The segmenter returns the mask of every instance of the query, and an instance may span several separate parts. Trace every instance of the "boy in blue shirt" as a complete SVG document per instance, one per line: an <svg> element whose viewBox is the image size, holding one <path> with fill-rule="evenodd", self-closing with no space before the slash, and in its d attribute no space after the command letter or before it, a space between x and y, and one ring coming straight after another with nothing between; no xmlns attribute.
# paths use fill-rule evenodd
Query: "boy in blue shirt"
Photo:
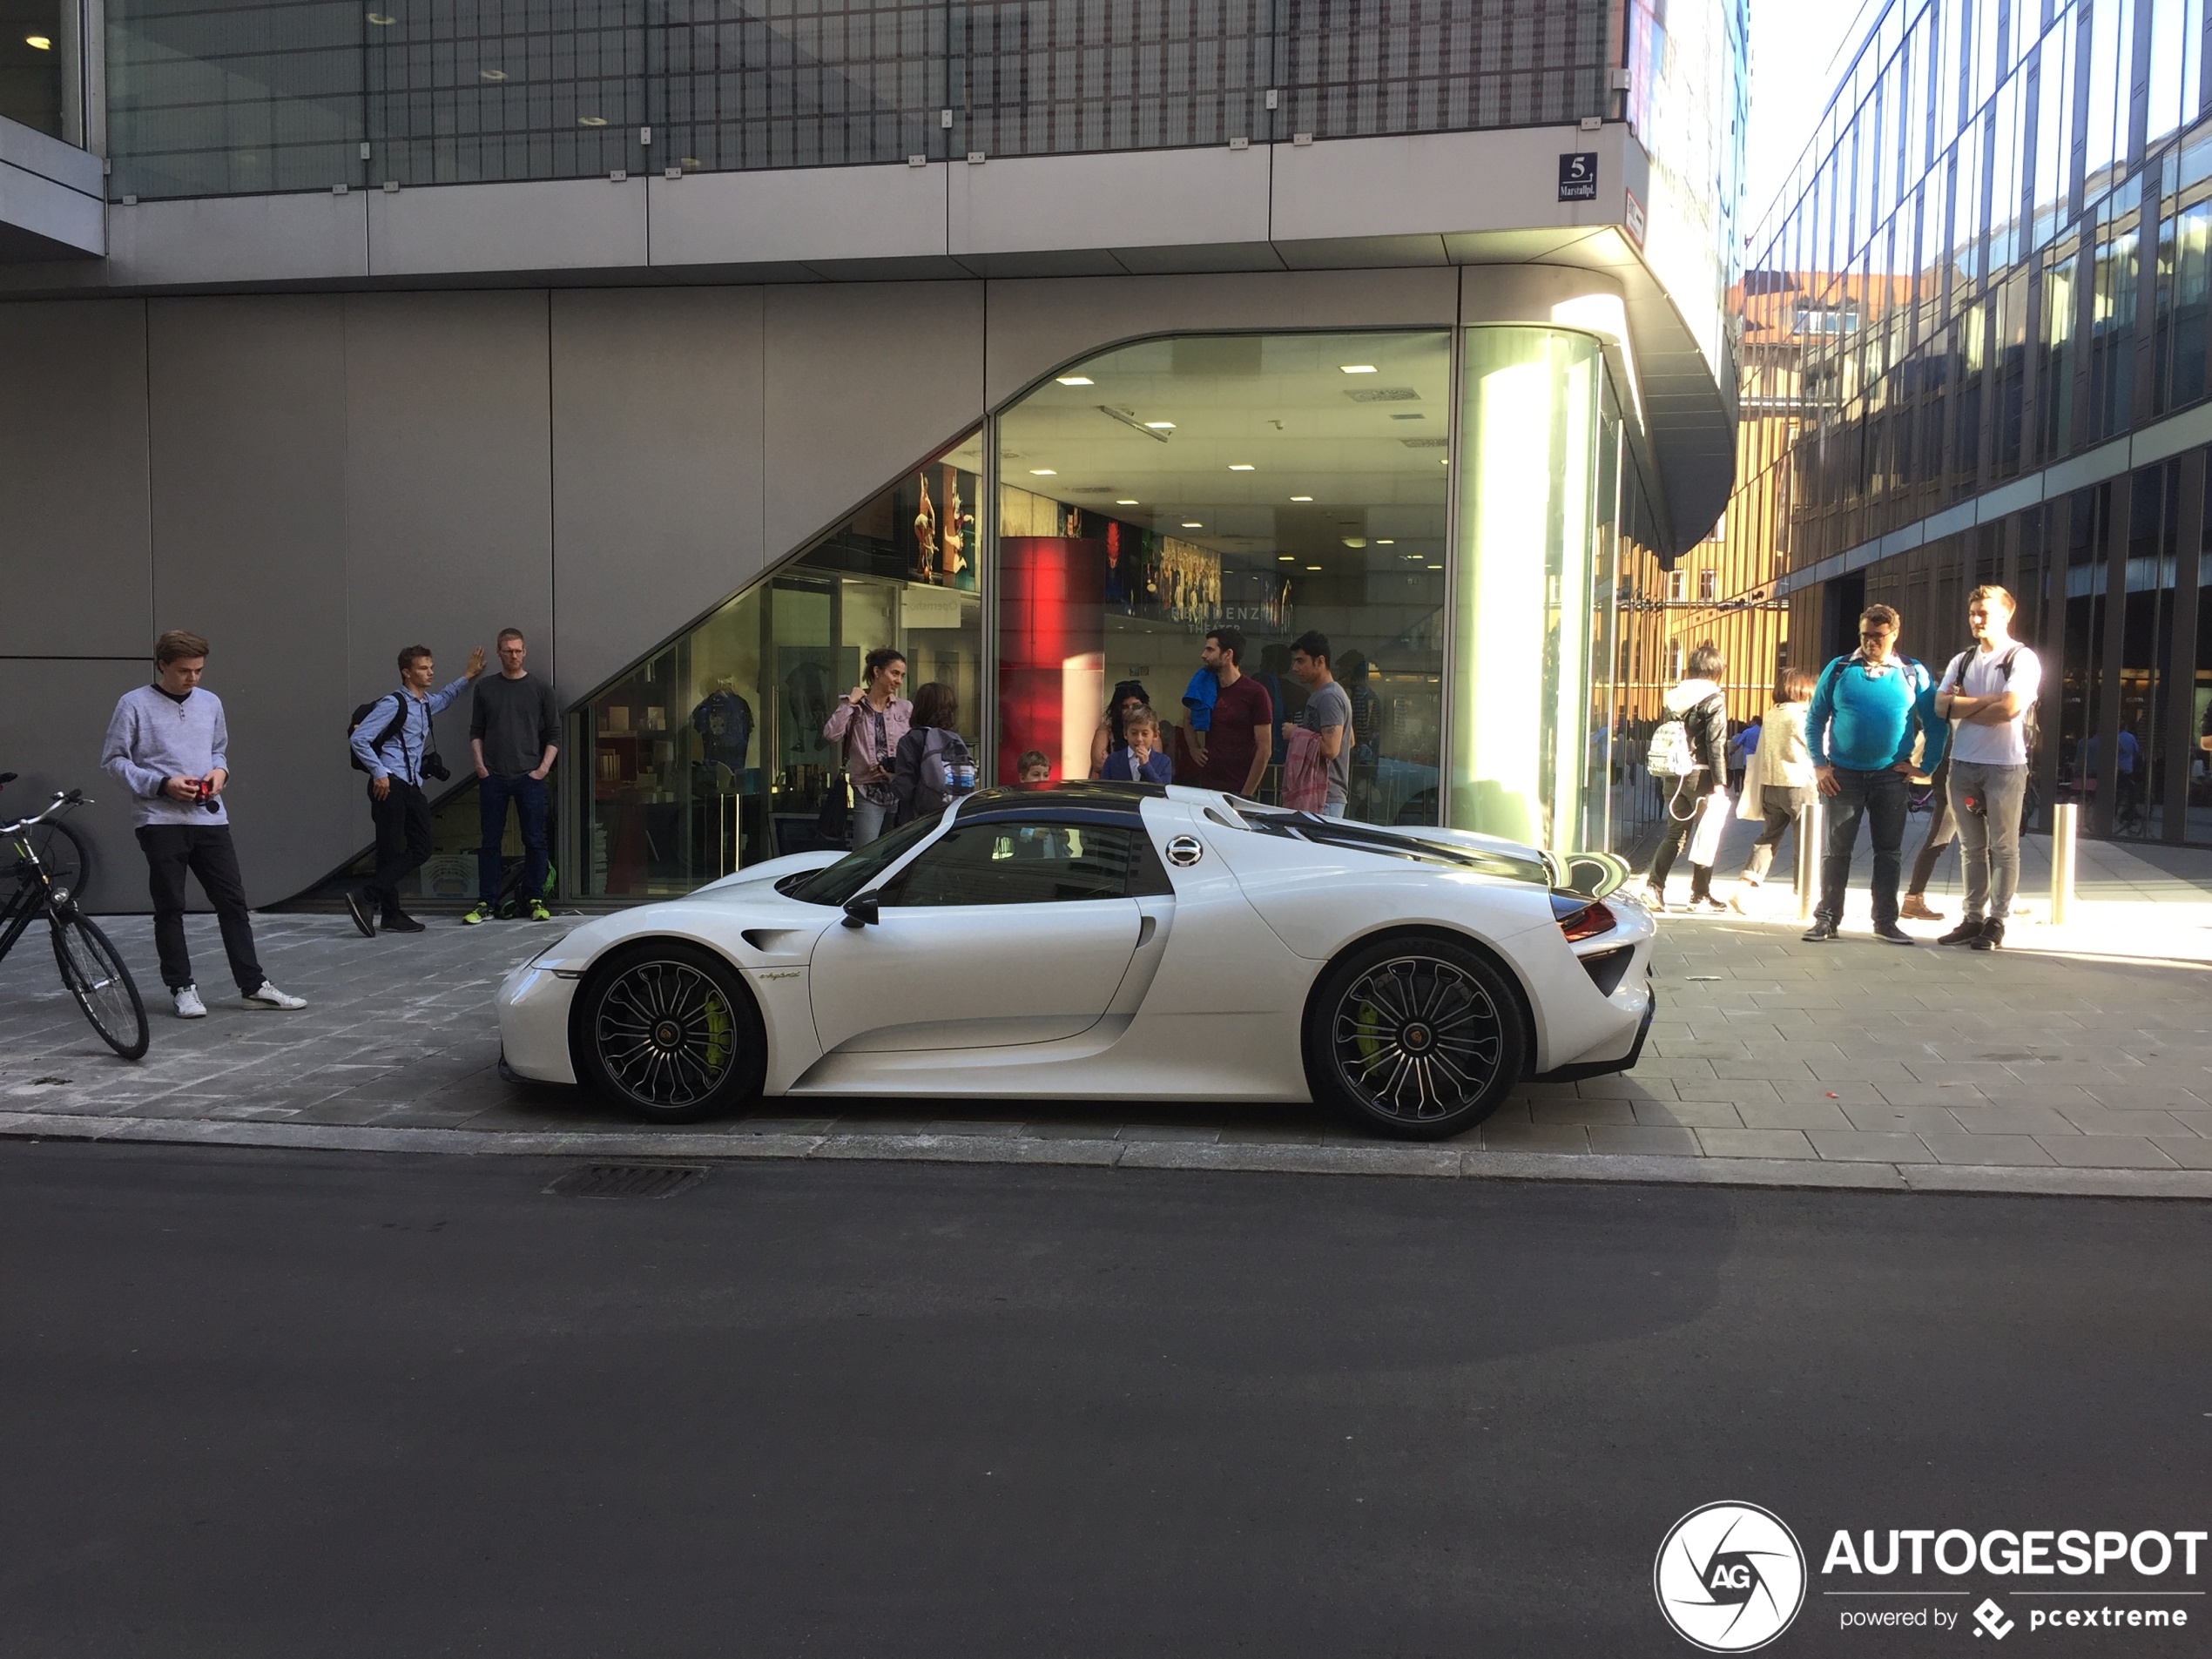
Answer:
<svg viewBox="0 0 2212 1659"><path fill-rule="evenodd" d="M1907 945L1916 942L1898 926L1901 840L1907 813L1907 778L1914 770L1915 736L1925 735L1919 767L1929 771L1941 759L1948 725L1934 718L1932 679L1920 663L1892 654L1900 628L1897 611L1878 604L1861 613L1858 651L1829 664L1817 682L1807 718L1806 738L1818 790L1827 799L1828 823L1822 868L1822 893L1807 941L1825 941L1837 936L1844 903L1849 868L1862 816L1870 819L1873 854L1871 887L1874 935L1887 942Z"/></svg>

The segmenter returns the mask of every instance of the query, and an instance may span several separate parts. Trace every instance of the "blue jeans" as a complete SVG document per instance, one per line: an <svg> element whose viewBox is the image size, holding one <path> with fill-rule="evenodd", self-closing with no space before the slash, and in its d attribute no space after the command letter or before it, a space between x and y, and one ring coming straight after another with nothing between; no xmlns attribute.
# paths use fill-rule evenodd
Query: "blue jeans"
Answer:
<svg viewBox="0 0 2212 1659"><path fill-rule="evenodd" d="M880 836L890 819L893 808L874 802L856 790L852 808L850 829L850 846L856 851Z"/></svg>
<svg viewBox="0 0 2212 1659"><path fill-rule="evenodd" d="M1838 766L1833 769L1839 792L1826 798L1827 828L1822 869L1822 893L1816 914L1832 923L1840 923L1851 860L1863 816L1870 822L1873 854L1871 887L1875 927L1894 927L1898 918L1902 838L1907 814L1907 788L1905 775L1892 768L1863 771Z"/></svg>
<svg viewBox="0 0 2212 1659"><path fill-rule="evenodd" d="M1345 814L1346 803L1342 801L1325 803L1320 814L1325 818L1340 819L1345 818Z"/></svg>
<svg viewBox="0 0 2212 1659"><path fill-rule="evenodd" d="M525 773L511 776L492 774L479 779L480 807L479 889L481 900L487 906L497 903L502 874L502 846L510 799L514 804L526 853L521 894L525 902L543 896L549 863L546 823L546 783Z"/></svg>

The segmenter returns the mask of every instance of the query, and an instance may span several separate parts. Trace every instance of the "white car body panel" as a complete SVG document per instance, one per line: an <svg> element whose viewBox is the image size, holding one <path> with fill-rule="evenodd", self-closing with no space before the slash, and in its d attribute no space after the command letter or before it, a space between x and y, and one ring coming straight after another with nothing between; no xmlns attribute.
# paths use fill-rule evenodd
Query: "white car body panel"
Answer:
<svg viewBox="0 0 2212 1659"><path fill-rule="evenodd" d="M1651 1004L1647 969L1656 923L1623 894L1608 896L1615 927L1572 947L1561 933L1547 884L1517 875L1301 839L1251 828L1231 799L1178 786L1141 798L1141 823L1167 872L1173 894L1035 904L882 907L875 924L849 927L839 908L786 897L777 881L836 862L838 853L799 854L752 868L684 897L590 920L506 977L496 996L506 1063L517 1076L566 1083L578 1081L570 1038L570 1010L585 978L609 953L644 939L680 939L718 954L738 969L759 1005L767 1041L765 1095L940 1097L1308 1100L1300 1042L1307 997L1329 962L1373 934L1407 927L1454 933L1494 954L1526 991L1534 1039L1532 1070L1601 1069L1637 1054ZM1423 842L1495 854L1529 868L1541 855L1491 838L1431 830L1400 833L1353 825L1417 854ZM1084 797L1042 791L1007 811L1080 810ZM1577 959L1602 954L1619 971L1608 994ZM944 824L1004 799L997 792L950 808ZM936 840L934 834L877 878L886 883ZM1178 864L1170 851L1180 837L1197 843L1196 861Z"/></svg>

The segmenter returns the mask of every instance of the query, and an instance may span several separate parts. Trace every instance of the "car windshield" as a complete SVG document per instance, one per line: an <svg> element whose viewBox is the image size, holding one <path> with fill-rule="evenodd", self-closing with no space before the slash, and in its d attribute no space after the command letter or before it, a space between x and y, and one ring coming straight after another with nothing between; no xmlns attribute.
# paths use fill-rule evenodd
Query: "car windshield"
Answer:
<svg viewBox="0 0 2212 1659"><path fill-rule="evenodd" d="M942 819L934 814L914 821L851 853L835 863L804 875L780 887L786 896L806 902L840 906L873 885L881 873L939 827Z"/></svg>

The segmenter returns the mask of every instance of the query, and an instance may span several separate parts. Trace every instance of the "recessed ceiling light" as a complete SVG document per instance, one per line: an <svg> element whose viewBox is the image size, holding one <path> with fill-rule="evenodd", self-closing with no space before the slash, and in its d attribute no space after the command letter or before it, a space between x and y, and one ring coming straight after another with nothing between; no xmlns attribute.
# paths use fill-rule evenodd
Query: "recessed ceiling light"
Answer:
<svg viewBox="0 0 2212 1659"><path fill-rule="evenodd" d="M1122 505L1135 505L1139 503L1136 498L1117 498L1116 504Z"/></svg>
<svg viewBox="0 0 2212 1659"><path fill-rule="evenodd" d="M34 49L44 51L51 49L51 42L50 37L34 34L24 37L26 44Z"/></svg>
<svg viewBox="0 0 2212 1659"><path fill-rule="evenodd" d="M579 125L587 127L597 128L605 126L608 123L605 118L597 115L579 117Z"/></svg>
<svg viewBox="0 0 2212 1659"><path fill-rule="evenodd" d="M1175 429L1176 423L1165 421L1157 421L1143 423L1148 429L1158 431L1170 431Z"/></svg>
<svg viewBox="0 0 2212 1659"><path fill-rule="evenodd" d="M1236 472L1249 472L1256 469L1251 463L1231 463L1228 469Z"/></svg>
<svg viewBox="0 0 2212 1659"><path fill-rule="evenodd" d="M1443 567L1438 563L1430 563L1426 566L1426 570L1440 570Z"/></svg>
<svg viewBox="0 0 2212 1659"><path fill-rule="evenodd" d="M1203 521L1181 521L1181 527L1190 529L1204 528Z"/></svg>
<svg viewBox="0 0 2212 1659"><path fill-rule="evenodd" d="M1070 387L1089 386L1095 383L1090 377L1077 374L1057 377L1057 383Z"/></svg>
<svg viewBox="0 0 2212 1659"><path fill-rule="evenodd" d="M1295 496L1290 498L1293 503L1311 502L1314 498L1310 496Z"/></svg>
<svg viewBox="0 0 2212 1659"><path fill-rule="evenodd" d="M1387 546L1395 544L1394 538L1378 538L1377 545Z"/></svg>
<svg viewBox="0 0 2212 1659"><path fill-rule="evenodd" d="M391 16L376 12L368 12L366 16L367 21L374 26L389 26L395 23L395 18Z"/></svg>
<svg viewBox="0 0 2212 1659"><path fill-rule="evenodd" d="M1340 365L1341 372L1350 374L1361 374L1378 373L1377 366L1370 364Z"/></svg>
<svg viewBox="0 0 2212 1659"><path fill-rule="evenodd" d="M1367 545L1366 539L1363 537L1344 537L1343 543L1345 547L1355 550L1363 549Z"/></svg>
<svg viewBox="0 0 2212 1659"><path fill-rule="evenodd" d="M679 159L679 165L685 168L696 169L700 167L702 164L698 158L685 157Z"/></svg>
<svg viewBox="0 0 2212 1659"><path fill-rule="evenodd" d="M483 69L479 71L481 79L489 82L502 82L508 78L507 71L500 69Z"/></svg>
<svg viewBox="0 0 2212 1659"><path fill-rule="evenodd" d="M1278 556L1278 562L1296 563L1295 556L1284 555Z"/></svg>
<svg viewBox="0 0 2212 1659"><path fill-rule="evenodd" d="M1311 572L1318 572L1322 570L1323 567L1318 564L1309 564L1305 568Z"/></svg>
<svg viewBox="0 0 2212 1659"><path fill-rule="evenodd" d="M1031 475L1038 476L1052 476L1056 475L1056 469L1030 469Z"/></svg>

